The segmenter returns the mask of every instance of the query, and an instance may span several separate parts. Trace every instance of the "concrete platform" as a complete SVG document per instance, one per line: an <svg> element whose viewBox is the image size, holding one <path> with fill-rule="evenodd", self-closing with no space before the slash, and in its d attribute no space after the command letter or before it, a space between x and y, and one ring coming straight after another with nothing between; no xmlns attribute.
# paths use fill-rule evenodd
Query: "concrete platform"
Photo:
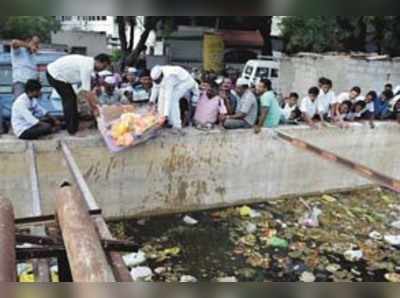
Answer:
<svg viewBox="0 0 400 298"><path fill-rule="evenodd" d="M99 134L93 134L83 138L63 136L59 138L35 142L40 188L43 199L43 210L45 214L54 213L54 192L62 180L72 180L59 148L61 138L68 144L91 190L107 218L134 217L212 208L264 201L278 197L345 190L370 185L371 182L341 166L295 147L276 137L272 130L265 130L259 135L255 135L252 130L202 132L188 128L183 136L166 131L158 138L138 147L119 154L109 154ZM393 123L378 123L378 127L373 131L366 125L354 125L348 130L333 128L312 130L304 126L278 128L283 132L299 137L321 147L363 163L394 177L400 177L400 167L397 158L400 147L399 140L400 126ZM29 169L26 156L27 142L9 139L0 139L0 193L14 201L18 218L29 216L32 210Z"/></svg>

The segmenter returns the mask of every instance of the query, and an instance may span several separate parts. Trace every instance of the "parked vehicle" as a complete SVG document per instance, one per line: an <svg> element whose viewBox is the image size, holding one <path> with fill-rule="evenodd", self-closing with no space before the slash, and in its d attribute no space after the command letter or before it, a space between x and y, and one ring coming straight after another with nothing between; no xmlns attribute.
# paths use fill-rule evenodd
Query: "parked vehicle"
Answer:
<svg viewBox="0 0 400 298"><path fill-rule="evenodd" d="M274 57L259 56L259 59L255 60L249 60L246 64L244 68L242 73L241 78L247 80L250 85L255 85L260 78L267 78L271 80L274 89L279 92L280 63L278 59Z"/></svg>
<svg viewBox="0 0 400 298"><path fill-rule="evenodd" d="M52 115L62 115L62 107L56 98L52 98L51 95L53 90L49 85L46 78L46 73L47 65L64 55L64 52L48 51L40 51L36 57L40 79L43 86L43 97L40 104ZM2 108L4 119L10 119L11 115L11 109L14 98L12 91L12 74L11 57L10 53L4 52L0 52L0 101Z"/></svg>

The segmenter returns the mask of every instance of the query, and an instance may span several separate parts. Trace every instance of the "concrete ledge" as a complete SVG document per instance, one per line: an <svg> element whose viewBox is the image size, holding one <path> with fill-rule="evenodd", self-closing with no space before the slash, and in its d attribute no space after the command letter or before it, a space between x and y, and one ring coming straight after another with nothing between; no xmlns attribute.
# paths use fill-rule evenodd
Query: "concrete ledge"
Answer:
<svg viewBox="0 0 400 298"><path fill-rule="evenodd" d="M284 196L293 196L344 190L370 185L371 182L338 165L295 147L277 137L274 131L266 129L259 135L255 135L252 130L222 131L218 130L207 132L190 129L183 135L175 134L171 131L163 131L160 137L138 147L118 154L109 153L99 135L95 134L84 138L70 137L61 138L69 145L76 160L96 199L108 218L117 218L127 216L153 215L228 206L245 203L259 202ZM334 152L347 155L357 162L369 161L375 169L400 177L400 164L395 160L400 147L398 143L400 127L397 123L377 123L377 127L374 131L365 124L352 124L350 129L329 128L318 130L312 130L305 126L286 126L278 129ZM30 215L31 205L29 172L24 153L26 142L0 140L1 161L0 193L10 198L15 204L18 217ZM37 161L44 213L54 213L54 194L61 180L72 180L58 147L60 139L35 142L38 152ZM380 149L392 162L379 163L382 156L375 158L374 154L379 154ZM381 146L370 146L378 142Z"/></svg>

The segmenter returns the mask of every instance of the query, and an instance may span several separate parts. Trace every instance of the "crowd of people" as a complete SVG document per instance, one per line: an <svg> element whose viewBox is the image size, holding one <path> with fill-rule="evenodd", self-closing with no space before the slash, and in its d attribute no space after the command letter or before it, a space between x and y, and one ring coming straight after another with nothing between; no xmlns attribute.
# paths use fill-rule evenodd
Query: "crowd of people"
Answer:
<svg viewBox="0 0 400 298"><path fill-rule="evenodd" d="M366 92L355 86L346 92L335 94L332 80L322 77L308 91L307 96L301 99L297 93L293 92L279 100L270 80L262 77L253 85L244 79L230 74L220 75L213 73L194 74L179 66L154 66L151 70L129 67L122 73L112 72L112 63L109 55L101 54L93 58L79 55L65 55L47 66L47 81L61 99L63 108L63 117L58 119L50 116L40 105L40 101L42 85L38 79L37 68L33 58L40 46L40 41L36 36L25 41L16 40L11 43L11 52L13 72L13 88L15 99L12 109L11 122L14 134L21 139L36 139L64 128L71 134L75 134L79 129L79 121L82 116L82 104L86 104L89 112L86 116L93 119L98 115L99 106L144 103L165 118L165 126L179 129L190 126L203 130L208 130L217 127L224 129L253 129L255 133L260 133L262 128L275 128L280 125L294 125L303 122L316 129L329 123L344 128L352 121L368 121L371 128L375 127L374 121L393 119L400 123L400 86L395 88L390 84L385 85L383 91L379 92L373 90Z"/></svg>

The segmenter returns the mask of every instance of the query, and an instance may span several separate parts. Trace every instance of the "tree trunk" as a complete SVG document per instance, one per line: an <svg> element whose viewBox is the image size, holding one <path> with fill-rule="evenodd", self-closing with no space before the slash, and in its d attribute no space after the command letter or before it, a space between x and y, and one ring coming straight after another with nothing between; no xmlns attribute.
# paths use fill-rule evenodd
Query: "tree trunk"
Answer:
<svg viewBox="0 0 400 298"><path fill-rule="evenodd" d="M133 49L134 43L134 35L136 23L136 17L129 17L130 34L129 38L130 37L129 41L128 50L130 53Z"/></svg>
<svg viewBox="0 0 400 298"><path fill-rule="evenodd" d="M117 16L116 21L118 25L118 30L120 42L120 45L122 54L122 58L120 64L120 71L122 72L124 70L126 62L126 58L128 54L128 47L127 43L126 34L125 20L124 16Z"/></svg>
<svg viewBox="0 0 400 298"><path fill-rule="evenodd" d="M152 16L150 17L146 17L144 26L145 28L144 32L142 33L138 42L135 48L132 53L130 53L126 60L126 64L129 66L135 66L142 51L146 49L145 45L151 31L156 29L157 24L160 19L160 17L156 17Z"/></svg>
<svg viewBox="0 0 400 298"><path fill-rule="evenodd" d="M262 17L260 22L258 23L260 24L258 29L263 38L264 43L262 49L262 55L269 56L273 56L273 52L271 36L272 24L272 16L265 16L267 17Z"/></svg>

